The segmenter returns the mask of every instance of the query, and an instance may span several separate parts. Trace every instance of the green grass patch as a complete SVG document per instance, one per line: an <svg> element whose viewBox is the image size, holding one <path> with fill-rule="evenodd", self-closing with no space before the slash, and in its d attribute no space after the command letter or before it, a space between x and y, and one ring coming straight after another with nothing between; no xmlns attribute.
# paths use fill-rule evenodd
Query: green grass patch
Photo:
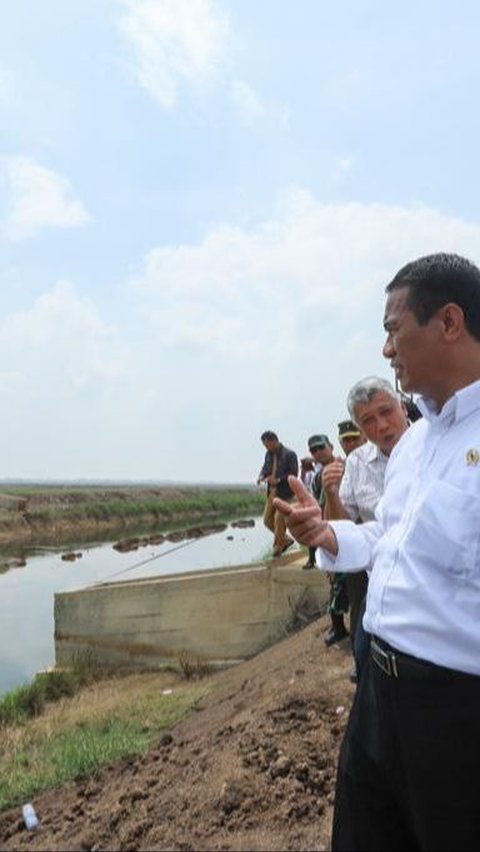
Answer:
<svg viewBox="0 0 480 852"><path fill-rule="evenodd" d="M30 718L40 715L48 703L54 702L65 696L72 696L82 688L86 681L84 677L80 676L73 671L53 671L36 675L30 684L18 687L6 694L0 702L0 725L10 725L20 723Z"/></svg>
<svg viewBox="0 0 480 852"><path fill-rule="evenodd" d="M116 685L113 699L104 683L98 694L87 691L80 703L75 699L53 708L41 718L22 726L4 728L0 733L0 810L26 801L41 792L76 778L88 776L100 767L125 756L141 753L157 739L161 730L170 727L184 716L206 692L206 686L177 686L170 695L162 695L161 680L145 677L145 687L137 675L134 688L129 688L127 677L123 685Z"/></svg>
<svg viewBox="0 0 480 852"><path fill-rule="evenodd" d="M31 522L46 523L62 520L120 520L131 517L153 516L154 519L164 520L190 514L208 517L214 515L234 515L241 512L261 510L266 500L261 493L247 491L233 492L219 491L191 492L168 498L164 495L146 494L130 496L127 491L122 497L104 492L90 492L83 493L64 491L61 500L56 500L52 494L52 499L29 506L28 515Z"/></svg>
<svg viewBox="0 0 480 852"><path fill-rule="evenodd" d="M93 655L83 654L73 658L69 669L38 673L29 684L20 686L5 694L0 701L0 727L11 725L20 724L31 718L39 716L47 706L65 697L72 697L88 685L106 676L105 672L98 666Z"/></svg>

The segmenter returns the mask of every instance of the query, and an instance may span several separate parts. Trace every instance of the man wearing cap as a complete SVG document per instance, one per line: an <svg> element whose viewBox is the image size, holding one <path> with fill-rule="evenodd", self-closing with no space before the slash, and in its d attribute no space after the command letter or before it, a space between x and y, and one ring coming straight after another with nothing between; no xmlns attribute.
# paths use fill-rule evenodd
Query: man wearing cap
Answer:
<svg viewBox="0 0 480 852"><path fill-rule="evenodd" d="M358 426L351 420L343 420L338 425L338 438L346 457L347 457L355 450L365 443L365 438Z"/></svg>
<svg viewBox="0 0 480 852"><path fill-rule="evenodd" d="M349 606L345 574L331 572L329 576L330 584L330 596L328 610L331 620L331 627L325 636L325 643L328 647L340 641L348 635L344 620L344 616L348 611ZM317 468L312 483L311 490L323 512L326 502L326 493L322 484L322 474L332 464L343 466L343 462L340 458L336 458L333 453L333 446L325 434L311 435L308 441L308 446ZM315 568L315 548L309 548L309 559L304 568Z"/></svg>
<svg viewBox="0 0 480 852"><path fill-rule="evenodd" d="M308 440L308 447L310 456L313 460L313 474L308 484L308 489L315 497L321 505L325 498L322 494L320 477L325 464L331 462L333 458L332 451L332 447L327 436L323 434L317 434L311 436ZM306 570L316 568L315 557L316 548L309 548L309 556L307 561L302 567ZM315 486L315 481L318 474L318 481Z"/></svg>
<svg viewBox="0 0 480 852"><path fill-rule="evenodd" d="M273 504L273 499L277 496L286 501L292 500L293 495L288 482L288 475L298 476L298 458L294 451L284 446L279 440L277 434L272 431L268 430L261 434L261 440L266 450L265 459L256 483L267 482L267 498L263 518L265 526L274 533L274 542L272 555L276 558L293 545L294 540L287 536L285 519L282 513L276 510Z"/></svg>

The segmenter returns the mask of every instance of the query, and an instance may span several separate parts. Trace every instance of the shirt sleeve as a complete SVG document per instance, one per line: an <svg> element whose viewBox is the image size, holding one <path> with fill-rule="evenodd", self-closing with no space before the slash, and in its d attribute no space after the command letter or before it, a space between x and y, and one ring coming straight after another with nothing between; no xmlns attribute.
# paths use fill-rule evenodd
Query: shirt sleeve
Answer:
<svg viewBox="0 0 480 852"><path fill-rule="evenodd" d="M355 469L355 459L351 456L347 457L343 478L340 485L339 494L340 500L352 521L356 521L360 518L360 514L353 486L354 478L358 477L358 473Z"/></svg>
<svg viewBox="0 0 480 852"><path fill-rule="evenodd" d="M263 478L269 475L271 471L271 463L269 455L269 453L268 452L265 456L264 462L259 474L259 478Z"/></svg>
<svg viewBox="0 0 480 852"><path fill-rule="evenodd" d="M289 474L294 476L298 476L298 458L296 454L292 451L289 461Z"/></svg>
<svg viewBox="0 0 480 852"><path fill-rule="evenodd" d="M338 555L333 556L321 548L317 548L316 555L316 561L319 568L327 571L353 573L363 570L371 570L373 549L385 531L380 518L360 525L348 520L331 521L329 525L333 528L338 544Z"/></svg>
<svg viewBox="0 0 480 852"><path fill-rule="evenodd" d="M287 482L289 475L298 476L298 460L297 455L293 451L289 451L285 458L285 464L286 470L284 474L278 478L278 482Z"/></svg>

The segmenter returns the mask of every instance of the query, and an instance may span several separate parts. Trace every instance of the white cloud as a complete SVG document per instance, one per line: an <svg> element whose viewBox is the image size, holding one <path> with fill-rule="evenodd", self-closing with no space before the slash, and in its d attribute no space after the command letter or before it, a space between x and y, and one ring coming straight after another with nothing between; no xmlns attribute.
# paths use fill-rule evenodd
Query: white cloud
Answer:
<svg viewBox="0 0 480 852"><path fill-rule="evenodd" d="M188 441L188 423L194 421L203 459L191 459L190 472L200 478L208 477L208 459L215 459L217 479L245 479L255 473L261 450L256 437L265 427L278 430L286 444L303 453L307 435L318 430L335 436L337 422L346 416L345 399L349 389L360 377L374 373L393 379L388 363L382 358L384 287L403 264L428 252L455 251L480 262L480 224L471 224L428 207L354 203L332 205L319 203L307 190L293 190L282 195L273 216L250 230L221 225L212 228L200 243L157 247L148 253L134 285L153 365L168 365L157 405L152 397L150 421L161 421L168 400L168 416L164 419L170 476L181 466L183 447ZM236 435L233 455L226 434Z"/></svg>
<svg viewBox="0 0 480 852"><path fill-rule="evenodd" d="M304 346L302 330L309 315L338 314L346 323L367 306L381 303L382 288L400 265L415 256L442 249L478 252L480 229L425 207L401 207L355 203L332 205L320 204L308 191L294 190L282 196L275 215L251 232L223 225L212 229L199 245L166 246L153 249L147 256L137 286L144 295L150 318L161 328L164 341L187 341L216 348L223 353L253 353L282 350L290 353ZM278 345L278 328L289 328L292 336Z"/></svg>
<svg viewBox="0 0 480 852"><path fill-rule="evenodd" d="M258 437L266 427L278 430L286 444L303 453L307 435L319 431L336 435L336 423L346 415L345 396L352 383L369 373L390 376L390 368L381 355L384 286L404 263L427 252L453 250L480 262L480 224L471 224L424 206L406 207L359 203L328 205L319 202L306 190L284 192L270 217L249 230L223 224L212 228L198 244L158 246L147 253L131 292L118 292L117 314L124 317L122 324L111 328L102 318L94 302L79 296L72 284L61 282L35 301L28 310L6 317L0 324L0 382L4 404L1 435L5 446L22 446L22 453L6 460L7 475L130 476L219 481L246 481L256 475L263 454ZM184 457L193 431L201 451Z"/></svg>
<svg viewBox="0 0 480 852"><path fill-rule="evenodd" d="M35 236L42 228L51 227L70 228L80 226L88 222L90 218L81 201L71 198L71 188L68 180L55 172L40 165L31 158L16 156L2 158L1 164L4 182L7 188L8 202L7 214L2 223L3 234L10 240L19 240Z"/></svg>
<svg viewBox="0 0 480 852"><path fill-rule="evenodd" d="M0 387L2 391L3 416L0 428L3 445L12 449L5 462L3 475L17 477L67 477L136 475L134 466L140 461L133 445L141 430L141 398L136 397L137 381L142 380L142 372L135 363L136 352L127 332L123 339L117 328L104 322L93 301L80 295L71 282L59 282L38 298L26 309L6 316L0 323ZM148 460L140 463L143 477L148 475Z"/></svg>
<svg viewBox="0 0 480 852"><path fill-rule="evenodd" d="M5 372L1 375L8 380L9 385L16 383L27 388L31 400L40 398L73 399L79 392L92 392L123 378L126 372L123 360L116 352L117 345L114 331L102 322L93 304L88 300L79 297L71 283L62 281L37 299L30 309L9 315L0 325L0 353Z"/></svg>
<svg viewBox="0 0 480 852"><path fill-rule="evenodd" d="M250 125L259 120L269 118L279 128L285 127L289 120L289 112L284 105L265 104L251 85L232 75L235 64L235 45L230 23L218 0L118 0L126 10L118 24L130 47L133 69L139 83L162 108L172 109L183 94L190 93L201 95L215 93L231 106L241 123Z"/></svg>
<svg viewBox="0 0 480 852"><path fill-rule="evenodd" d="M266 375L270 380L269 389L260 393L282 417L290 418L289 399L301 400L311 376L318 368L323 403L327 410L334 398L342 414L344 393L360 376L388 369L381 356L382 322L385 286L401 265L419 255L441 250L457 251L480 261L480 228L423 206L406 207L355 203L332 205L321 204L306 190L294 190L282 196L274 215L251 232L223 225L212 229L198 245L163 246L152 250L145 259L143 268L135 283L146 325L154 328L158 349L174 360L176 351L190 351L192 358L207 358L216 373L209 390L208 377L202 387L203 398L214 400L220 372L241 383L246 370L249 375L249 389L239 397L246 412L251 411L251 399L257 400ZM279 375L288 386L300 385L300 391L279 396Z"/></svg>
<svg viewBox="0 0 480 852"><path fill-rule="evenodd" d="M197 88L209 83L224 68L228 58L230 27L226 16L222 14L216 0L121 0L126 10L120 22L120 27L132 47L136 75L139 82L162 107L171 108L175 103L182 87Z"/></svg>

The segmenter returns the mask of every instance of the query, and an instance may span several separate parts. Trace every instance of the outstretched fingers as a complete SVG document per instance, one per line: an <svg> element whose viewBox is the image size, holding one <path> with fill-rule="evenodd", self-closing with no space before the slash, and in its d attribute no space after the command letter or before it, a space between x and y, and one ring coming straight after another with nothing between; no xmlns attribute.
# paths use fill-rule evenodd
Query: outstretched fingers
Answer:
<svg viewBox="0 0 480 852"><path fill-rule="evenodd" d="M296 498L301 506L315 506L318 510L318 503L312 495L306 488L300 479L291 475L288 478L289 485Z"/></svg>
<svg viewBox="0 0 480 852"><path fill-rule="evenodd" d="M317 502L307 490L299 479L290 475L289 480L290 487L296 498L295 502L291 503L275 498L273 502L276 509L282 512L286 518L288 529L296 540L301 543L310 546L316 545L320 535L327 525L323 520L321 512Z"/></svg>
<svg viewBox="0 0 480 852"><path fill-rule="evenodd" d="M286 517L290 515L293 509L293 505L277 497L273 499L273 504L277 510L278 510Z"/></svg>

